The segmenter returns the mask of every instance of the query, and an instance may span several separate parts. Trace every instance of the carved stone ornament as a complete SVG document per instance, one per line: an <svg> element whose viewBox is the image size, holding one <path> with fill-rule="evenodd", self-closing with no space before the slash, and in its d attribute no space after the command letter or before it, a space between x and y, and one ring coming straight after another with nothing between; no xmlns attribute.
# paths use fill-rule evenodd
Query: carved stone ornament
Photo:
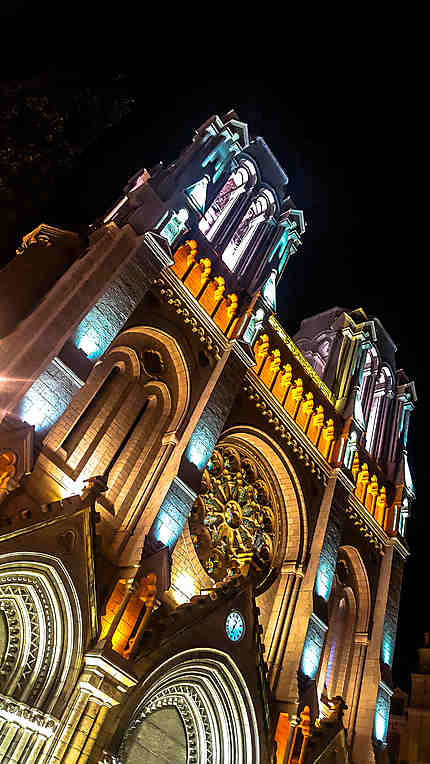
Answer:
<svg viewBox="0 0 430 764"><path fill-rule="evenodd" d="M14 452L5 450L0 450L0 489L6 490L11 479L15 476L16 472L16 467L17 457Z"/></svg>
<svg viewBox="0 0 430 764"><path fill-rule="evenodd" d="M41 224L23 237L21 246L16 251L17 254L23 254L24 250L30 247L35 246L50 247L58 243L70 246L78 247L80 242L79 235L74 232L61 229L45 224Z"/></svg>
<svg viewBox="0 0 430 764"><path fill-rule="evenodd" d="M278 532L274 498L268 481L257 462L249 456L243 454L236 448L225 445L217 448L203 474L200 492L194 503L190 519L191 536L201 563L213 580L218 581L242 571L255 555L258 559L263 577L267 572L273 560Z"/></svg>
<svg viewBox="0 0 430 764"><path fill-rule="evenodd" d="M58 545L61 551L62 551L66 554L72 554L76 543L77 535L75 529L69 529L64 532L57 537Z"/></svg>
<svg viewBox="0 0 430 764"><path fill-rule="evenodd" d="M12 698L0 694L0 719L10 720L12 715L14 723L28 729L29 727L35 729L39 733L47 737L52 736L58 725L58 719L48 714L42 713L39 709L31 707L22 702L18 702Z"/></svg>

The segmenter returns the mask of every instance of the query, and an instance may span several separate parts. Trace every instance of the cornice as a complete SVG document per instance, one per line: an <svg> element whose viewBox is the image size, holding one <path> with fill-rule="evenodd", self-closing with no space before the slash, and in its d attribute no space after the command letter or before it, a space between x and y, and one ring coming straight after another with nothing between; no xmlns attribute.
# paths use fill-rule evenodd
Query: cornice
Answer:
<svg viewBox="0 0 430 764"><path fill-rule="evenodd" d="M199 336L202 343L207 349L218 361L231 343L208 314L170 268L165 268L158 278L154 279L153 284L159 291L162 298L172 307L185 323L190 325L191 331Z"/></svg>
<svg viewBox="0 0 430 764"><path fill-rule="evenodd" d="M347 506L345 509L347 515L358 527L361 532L368 537L370 544L376 548L383 554L384 550L389 546L392 540L371 514L355 495L355 485L345 473L343 469L338 469L338 475L340 484L347 490Z"/></svg>
<svg viewBox="0 0 430 764"><path fill-rule="evenodd" d="M410 552L405 542L404 542L398 537L394 537L393 540L393 545L395 550L399 553L401 557L405 560L410 556Z"/></svg>
<svg viewBox="0 0 430 764"><path fill-rule="evenodd" d="M334 471L318 450L288 413L252 369L248 371L244 391L248 393L248 397L260 411L263 417L267 418L268 422L281 440L286 442L298 459L304 461L305 466L309 467L316 474L317 478L325 484Z"/></svg>
<svg viewBox="0 0 430 764"><path fill-rule="evenodd" d="M54 734L59 724L59 720L50 714L44 713L38 709L29 706L22 701L18 701L11 697L5 696L0 694L0 718L2 717L14 725L19 725L48 738Z"/></svg>
<svg viewBox="0 0 430 764"><path fill-rule="evenodd" d="M148 232L143 235L144 242L153 255L154 254L159 264L163 267L167 267L174 264L171 254L170 248L165 238L153 232Z"/></svg>
<svg viewBox="0 0 430 764"><path fill-rule="evenodd" d="M300 364L308 376L333 406L335 402L335 397L328 387L309 363L299 349L292 339L285 331L274 315L273 314L268 318L269 323L294 357Z"/></svg>
<svg viewBox="0 0 430 764"><path fill-rule="evenodd" d="M117 682L121 682L127 689L134 686L137 682L137 678L121 669L104 655L97 653L87 653L84 657L85 666L93 670L98 669Z"/></svg>

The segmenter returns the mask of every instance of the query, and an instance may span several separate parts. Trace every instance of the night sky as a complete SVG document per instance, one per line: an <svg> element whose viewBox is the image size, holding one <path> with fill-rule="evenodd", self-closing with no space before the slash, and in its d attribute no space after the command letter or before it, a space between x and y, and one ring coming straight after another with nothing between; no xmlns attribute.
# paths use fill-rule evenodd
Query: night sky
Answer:
<svg viewBox="0 0 430 764"><path fill-rule="evenodd" d="M407 533L412 556L406 565L393 680L407 689L409 672L416 666L416 649L430 624L425 598L419 605L418 598L427 595L421 574L428 547L426 492L430 486L424 462L425 396L425 359L426 349L424 313L428 290L417 232L422 225L416 211L419 203L415 172L421 160L420 138L416 129L417 117L413 103L406 108L399 94L399 80L394 69L389 72L383 64L371 75L362 65L342 71L343 64L329 74L316 63L305 77L298 61L294 69L285 66L281 77L258 80L217 79L195 80L195 71L185 79L177 68L164 78L123 57L120 69L114 69L101 61L63 60L56 67L44 62L39 75L48 78L53 93L61 79L59 71L67 71L69 82L107 89L114 80L135 100L132 111L85 150L74 168L59 177L55 197L42 210L43 222L67 227L90 222L105 212L119 196L128 178L142 167L150 168L160 160L168 165L191 140L194 130L212 114L223 114L233 107L252 133L264 137L290 178L290 193L298 207L304 210L307 228L302 247L289 263L279 292L278 315L290 335L296 331L301 319L336 305L353 309L361 306L369 315L378 317L398 347L397 363L416 383L419 402L410 427L409 445L410 463L418 497ZM37 66L26 69L8 71L9 77L39 77ZM17 240L35 225L30 214L16 233Z"/></svg>

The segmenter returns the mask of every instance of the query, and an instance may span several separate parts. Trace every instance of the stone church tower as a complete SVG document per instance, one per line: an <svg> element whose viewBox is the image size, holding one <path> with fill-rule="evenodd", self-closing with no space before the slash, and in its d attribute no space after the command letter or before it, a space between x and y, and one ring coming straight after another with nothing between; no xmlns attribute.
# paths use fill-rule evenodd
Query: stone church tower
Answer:
<svg viewBox="0 0 430 764"><path fill-rule="evenodd" d="M403 566L407 553L405 527L414 491L405 455L409 420L415 401L414 385L395 364L395 346L378 319L340 306L305 320L292 339L276 319L276 289L291 256L299 249L306 223L287 191L289 179L263 139L249 137L247 126L232 112L206 120L175 163L137 172L85 243L76 234L42 224L25 237L16 257L2 273L0 315L0 761L207 764L286 764L336 760L367 764L383 757L392 691L391 673Z"/></svg>

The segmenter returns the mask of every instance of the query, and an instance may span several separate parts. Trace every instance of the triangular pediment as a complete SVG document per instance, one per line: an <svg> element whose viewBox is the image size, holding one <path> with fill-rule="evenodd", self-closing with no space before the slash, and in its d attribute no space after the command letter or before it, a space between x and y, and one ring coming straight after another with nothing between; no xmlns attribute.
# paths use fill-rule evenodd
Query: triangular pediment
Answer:
<svg viewBox="0 0 430 764"><path fill-rule="evenodd" d="M193 207L202 214L204 214L206 207L207 190L209 182L209 178L205 176L199 180L199 181L185 189L185 193Z"/></svg>
<svg viewBox="0 0 430 764"><path fill-rule="evenodd" d="M0 563L13 555L16 560L21 552L27 561L43 559L48 565L50 557L60 560L69 574L78 598L82 615L84 644L90 642L97 636L99 625L97 606L94 543L94 513L90 496L83 498L77 495L58 501L43 505L38 504L22 487L17 487L0 507Z"/></svg>

